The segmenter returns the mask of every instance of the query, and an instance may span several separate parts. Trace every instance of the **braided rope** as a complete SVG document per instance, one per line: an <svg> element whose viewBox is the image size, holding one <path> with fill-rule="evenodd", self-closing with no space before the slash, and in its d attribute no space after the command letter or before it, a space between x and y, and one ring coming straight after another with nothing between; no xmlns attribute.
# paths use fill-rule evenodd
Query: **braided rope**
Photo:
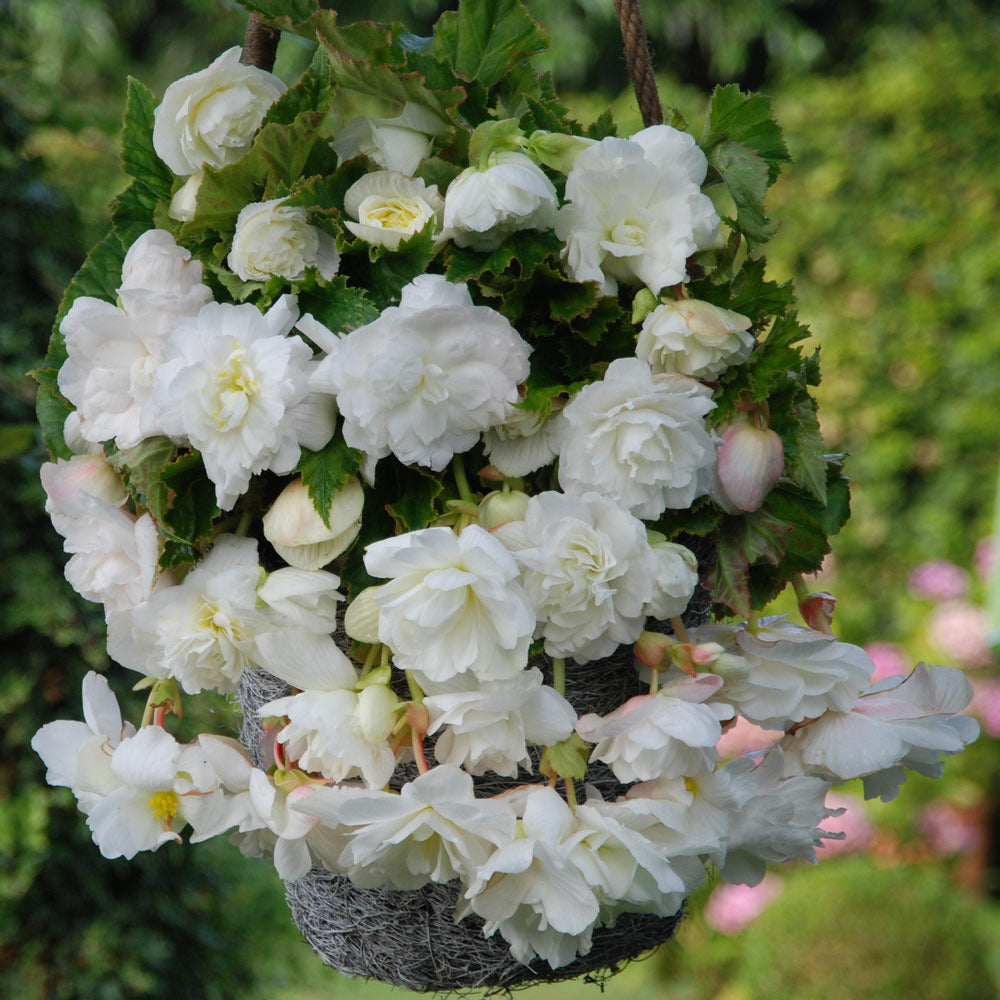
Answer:
<svg viewBox="0 0 1000 1000"><path fill-rule="evenodd" d="M647 36L638 0L615 0L614 4L621 31L627 67L633 83L644 125L649 126L663 123L663 114L649 52Z"/></svg>

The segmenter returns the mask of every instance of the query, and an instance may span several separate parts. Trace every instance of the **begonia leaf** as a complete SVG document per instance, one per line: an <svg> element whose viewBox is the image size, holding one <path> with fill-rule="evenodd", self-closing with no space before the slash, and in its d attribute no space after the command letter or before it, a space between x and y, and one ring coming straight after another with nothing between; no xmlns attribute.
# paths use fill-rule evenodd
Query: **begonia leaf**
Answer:
<svg viewBox="0 0 1000 1000"><path fill-rule="evenodd" d="M336 91L336 87L331 78L329 62L321 50L317 49L310 65L295 85L287 90L268 110L262 125L272 124L291 125L300 113L304 112L327 109Z"/></svg>
<svg viewBox="0 0 1000 1000"><path fill-rule="evenodd" d="M667 510L655 523L655 528L669 538L673 538L682 533L698 536L703 536L711 532L723 516L719 508L705 496L695 500L687 510Z"/></svg>
<svg viewBox="0 0 1000 1000"><path fill-rule="evenodd" d="M367 283L368 289L374 301L383 307L398 304L402 288L427 271L428 265L438 253L433 234L433 222L429 222L425 229L400 242L396 251L390 251L383 247L372 248L372 264Z"/></svg>
<svg viewBox="0 0 1000 1000"><path fill-rule="evenodd" d="M758 154L768 165L768 186L776 180L780 163L789 161L790 157L781 129L774 120L770 98L765 95L742 93L736 84L717 86L713 93L704 130L698 143L711 160L711 151L719 144L727 140L744 145Z"/></svg>
<svg viewBox="0 0 1000 1000"><path fill-rule="evenodd" d="M428 185L436 185L439 193L443 195L449 185L461 171L462 167L437 157L431 157L422 161L417 171L417 176Z"/></svg>
<svg viewBox="0 0 1000 1000"><path fill-rule="evenodd" d="M387 505L387 510L394 519L398 534L425 528L438 514L435 503L442 493L444 488L441 480L427 472L413 468L403 468L400 473L398 487L398 498Z"/></svg>
<svg viewBox="0 0 1000 1000"><path fill-rule="evenodd" d="M304 23L316 12L318 5L316 0L236 0L240 5L249 11L260 13L262 17L270 20L281 18L287 19L293 26Z"/></svg>
<svg viewBox="0 0 1000 1000"><path fill-rule="evenodd" d="M122 162L124 169L156 199L169 199L174 181L174 174L155 152L152 140L154 113L157 101L153 93L136 79L129 77L121 140L122 144Z"/></svg>
<svg viewBox="0 0 1000 1000"><path fill-rule="evenodd" d="M59 391L57 383L57 368L41 367L30 373L38 384L36 399L36 414L48 455L53 461L60 458L69 459L74 454L65 442L64 427L66 419L72 411L72 406Z"/></svg>
<svg viewBox="0 0 1000 1000"><path fill-rule="evenodd" d="M496 250L489 252L480 252L467 248L449 246L445 255L447 279L451 282L465 282L480 278L486 273L497 275L514 268L519 275L526 275L547 258L559 253L562 244L551 231L521 230L513 234Z"/></svg>
<svg viewBox="0 0 1000 1000"><path fill-rule="evenodd" d="M139 181L135 181L112 202L111 215L115 232L124 246L130 246L147 231L156 227L154 215L159 200L146 185Z"/></svg>
<svg viewBox="0 0 1000 1000"><path fill-rule="evenodd" d="M145 439L133 448L116 452L110 459L113 466L123 474L127 485L138 503L145 508L159 521L165 515L169 499L169 491L162 479L164 466L177 456L177 448L169 438L158 436Z"/></svg>
<svg viewBox="0 0 1000 1000"><path fill-rule="evenodd" d="M810 493L821 503L826 503L827 479L827 463L814 400L803 392L792 408L793 422L789 430L781 434L784 446L786 472L792 480Z"/></svg>
<svg viewBox="0 0 1000 1000"><path fill-rule="evenodd" d="M544 748L539 765L539 772L549 778L561 777L572 780L582 780L586 776L588 762L592 747L574 732L565 740Z"/></svg>
<svg viewBox="0 0 1000 1000"><path fill-rule="evenodd" d="M549 39L519 0L461 0L457 11L443 13L436 25L431 52L451 63L457 75L465 80L478 82L489 88L500 80L517 57L536 54L548 49Z"/></svg>
<svg viewBox="0 0 1000 1000"><path fill-rule="evenodd" d="M767 190L769 170L767 163L753 149L743 144L724 140L713 147L708 155L709 162L718 170L730 193L737 210L736 224L752 247L765 242L771 238L777 230L777 223L767 217L764 207L764 198Z"/></svg>
<svg viewBox="0 0 1000 1000"><path fill-rule="evenodd" d="M592 123L583 130L583 137L599 140L608 137L617 136L617 127L613 119L612 110L608 108Z"/></svg>
<svg viewBox="0 0 1000 1000"><path fill-rule="evenodd" d="M308 313L334 333L345 333L378 319L380 311L365 289L349 286L345 275L336 275L321 291L304 293L299 296L299 307L302 314Z"/></svg>
<svg viewBox="0 0 1000 1000"><path fill-rule="evenodd" d="M329 525L329 510L335 496L345 485L349 477L356 473L363 457L361 452L348 446L340 433L336 433L324 448L316 452L302 447L300 458L295 471L301 475L315 509L325 524Z"/></svg>

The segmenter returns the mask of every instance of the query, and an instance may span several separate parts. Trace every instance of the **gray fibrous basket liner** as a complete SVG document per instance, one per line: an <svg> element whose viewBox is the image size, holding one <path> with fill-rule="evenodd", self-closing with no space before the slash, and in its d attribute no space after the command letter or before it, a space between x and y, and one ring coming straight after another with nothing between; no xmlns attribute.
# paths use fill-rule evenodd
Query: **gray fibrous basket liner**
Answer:
<svg viewBox="0 0 1000 1000"><path fill-rule="evenodd" d="M370 978L419 992L446 992L481 987L503 990L540 982L552 982L588 975L599 982L619 971L622 966L672 937L683 913L664 918L647 914L621 914L613 927L595 929L591 952L554 971L542 958L526 966L515 959L499 932L488 938L482 935L483 922L472 913L458 924L453 918L460 889L458 883L430 884L416 891L356 887L347 878L315 866L305 876L286 884L286 898L295 924L323 962L348 976ZM648 690L634 670L632 648L624 645L613 656L580 666L569 660L566 665L566 696L578 713L608 714L629 698ZM245 674L237 696L245 716L240 738L259 767L262 729L255 710L265 702L290 692L287 683L256 669ZM538 750L531 753L535 771L510 780L491 773L474 779L478 796L490 796L522 783L545 781L537 772ZM591 765L586 780L610 800L626 790L604 765ZM682 619L690 628L708 619L708 593L699 587ZM395 788L417 776L414 764L401 764L390 782ZM544 655L533 661L551 681L551 663ZM697 552L703 573L710 555L684 539Z"/></svg>

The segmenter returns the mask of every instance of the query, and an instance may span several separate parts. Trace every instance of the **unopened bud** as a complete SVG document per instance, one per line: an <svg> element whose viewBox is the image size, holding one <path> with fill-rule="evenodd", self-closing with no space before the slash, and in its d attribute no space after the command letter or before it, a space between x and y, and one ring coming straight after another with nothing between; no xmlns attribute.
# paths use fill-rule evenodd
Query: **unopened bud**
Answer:
<svg viewBox="0 0 1000 1000"><path fill-rule="evenodd" d="M750 421L739 421L728 428L723 435L723 444L719 447L717 457L718 478L726 497L739 510L750 512L757 510L782 473L784 465L784 454L782 440L772 429L756 427Z"/></svg>
<svg viewBox="0 0 1000 1000"><path fill-rule="evenodd" d="M375 598L376 587L369 587L359 593L348 606L344 615L343 626L347 635L354 640L361 643L373 644L379 642L378 626L380 610Z"/></svg>
<svg viewBox="0 0 1000 1000"><path fill-rule="evenodd" d="M677 641L674 637L651 631L642 631L634 647L636 658L646 667L651 670L664 669L671 664L671 651L677 645Z"/></svg>
<svg viewBox="0 0 1000 1000"><path fill-rule="evenodd" d="M399 700L395 693L384 684L376 684L365 688L359 692L357 715L360 728L365 739L371 743L379 743L389 738L396 720L395 710Z"/></svg>
<svg viewBox="0 0 1000 1000"><path fill-rule="evenodd" d="M517 520L523 520L528 506L529 498L527 494L517 491L494 491L486 496L480 504L478 515L480 525L487 531L491 531L503 524Z"/></svg>
<svg viewBox="0 0 1000 1000"><path fill-rule="evenodd" d="M810 628L826 634L832 634L832 618L836 605L836 599L829 592L815 592L807 595L799 601L799 609L803 619Z"/></svg>

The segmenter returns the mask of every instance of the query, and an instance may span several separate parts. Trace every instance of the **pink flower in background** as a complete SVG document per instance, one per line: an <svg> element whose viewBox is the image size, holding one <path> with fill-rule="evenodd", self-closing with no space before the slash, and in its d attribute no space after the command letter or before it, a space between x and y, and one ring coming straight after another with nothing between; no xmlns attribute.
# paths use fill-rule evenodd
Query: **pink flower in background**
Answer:
<svg viewBox="0 0 1000 1000"><path fill-rule="evenodd" d="M910 673L910 668L905 651L898 645L892 642L876 641L864 646L864 649L875 665L875 670L871 677L872 683L891 676Z"/></svg>
<svg viewBox="0 0 1000 1000"><path fill-rule="evenodd" d="M833 809L845 809L840 815L828 817L823 821L823 829L833 833L841 832L845 834L843 839L823 839L822 844L822 853L816 854L820 860L844 853L865 851L870 844L875 832L875 826L869 819L863 802L854 796L831 792L826 797L826 807Z"/></svg>
<svg viewBox="0 0 1000 1000"><path fill-rule="evenodd" d="M921 563L911 572L908 583L909 590L914 596L930 600L941 601L954 600L967 594L969 584L968 573L957 565L945 559L936 559Z"/></svg>
<svg viewBox="0 0 1000 1000"><path fill-rule="evenodd" d="M956 600L942 603L930 614L929 630L931 641L961 667L978 667L988 665L992 660L987 642L988 622L985 610L965 602Z"/></svg>
<svg viewBox="0 0 1000 1000"><path fill-rule="evenodd" d="M990 535L979 540L975 548L973 562L976 573L982 578L988 577L993 570L996 560L997 552L994 540Z"/></svg>
<svg viewBox="0 0 1000 1000"><path fill-rule="evenodd" d="M716 746L717 751L720 759L733 758L743 756L754 751L766 749L783 735L781 731L764 729L738 716L734 724L726 728Z"/></svg>
<svg viewBox="0 0 1000 1000"><path fill-rule="evenodd" d="M1000 680L990 678L972 680L974 695L968 711L983 722L983 727L989 735L1000 738Z"/></svg>
<svg viewBox="0 0 1000 1000"><path fill-rule="evenodd" d="M917 818L917 825L936 854L943 856L971 853L980 845L982 831L972 815L942 800L938 800L930 803L922 809Z"/></svg>
<svg viewBox="0 0 1000 1000"><path fill-rule="evenodd" d="M778 876L769 873L756 886L720 883L707 900L704 912L705 920L714 930L727 935L735 935L762 913L783 891L783 880Z"/></svg>

